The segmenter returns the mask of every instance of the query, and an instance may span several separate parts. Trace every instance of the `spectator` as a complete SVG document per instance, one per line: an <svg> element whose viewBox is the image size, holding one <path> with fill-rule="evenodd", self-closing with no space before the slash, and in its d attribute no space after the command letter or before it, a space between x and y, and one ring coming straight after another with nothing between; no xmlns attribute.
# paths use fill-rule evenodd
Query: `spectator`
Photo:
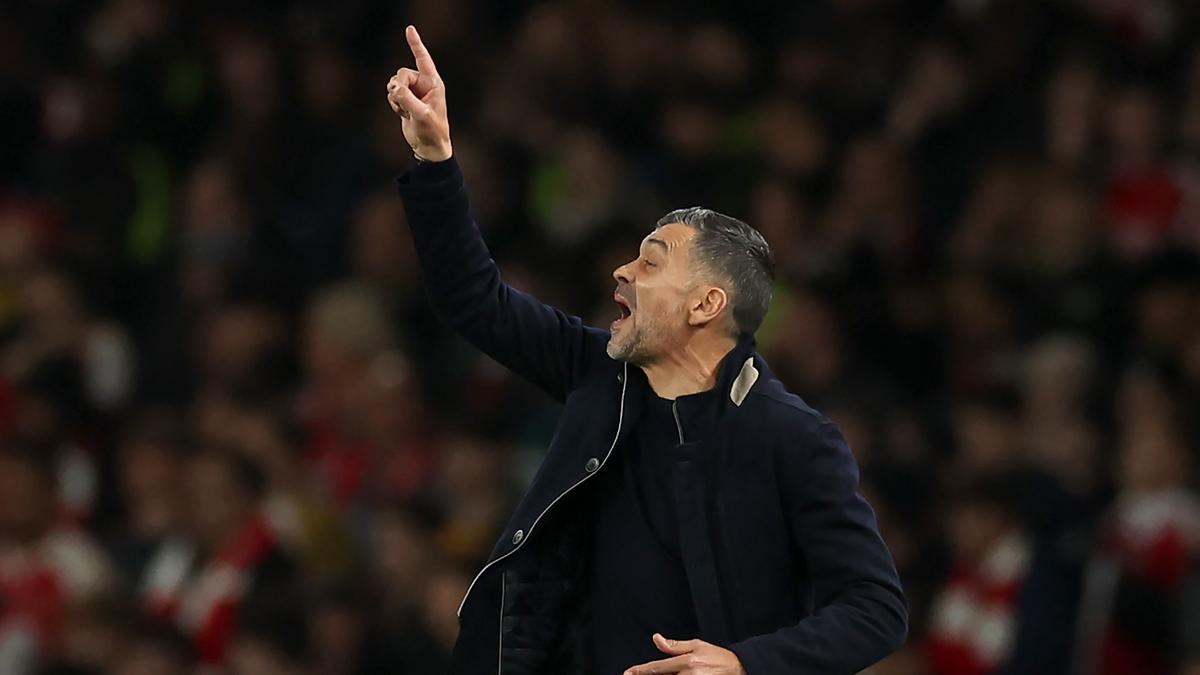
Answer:
<svg viewBox="0 0 1200 675"><path fill-rule="evenodd" d="M443 614L428 614L428 606L433 588L430 584L438 574L437 569L448 566L439 555L435 520L428 508L419 502L381 510L373 528L371 569L373 585L383 591L373 604L374 613L368 616L367 633L362 652L362 666L372 673L388 665L402 671L408 669L418 672L437 672L448 667L449 650L446 644L437 642L429 622L431 618L443 618ZM436 612L448 611L447 596L438 595ZM456 618L458 607L456 603L453 608Z"/></svg>
<svg viewBox="0 0 1200 675"><path fill-rule="evenodd" d="M58 517L54 472L44 459L26 451L10 450L0 453L0 616L0 670L16 673L30 672L40 657L58 648L65 622L72 605L98 596L110 587L111 577L106 558L87 533L63 524Z"/></svg>
<svg viewBox="0 0 1200 675"><path fill-rule="evenodd" d="M325 489L344 507L363 497L368 474L368 461L376 450L364 436L360 398L356 397L370 378L371 369L395 346L395 336L388 315L378 296L363 286L343 285L325 291L313 303L309 311L305 334L304 359L308 383L300 411L310 439L309 454Z"/></svg>
<svg viewBox="0 0 1200 675"><path fill-rule="evenodd" d="M486 557L496 535L504 525L506 514L516 505L510 477L504 473L504 455L502 449L487 446L481 439L458 435L447 444L439 488L445 511L444 521L438 533L438 539L442 549L453 559L461 563L477 562Z"/></svg>
<svg viewBox="0 0 1200 675"><path fill-rule="evenodd" d="M225 663L231 638L236 632L242 608L254 605L258 597L290 583L295 569L282 550L260 507L266 483L260 469L248 459L226 450L207 449L190 459L186 468L188 537L161 545L146 570L141 586L147 611L162 620L174 622L192 639L198 656L204 664L219 665Z"/></svg>
<svg viewBox="0 0 1200 675"><path fill-rule="evenodd" d="M300 431L280 407L261 406L243 409L234 434L238 451L262 470L266 481L263 509L274 536L292 559L300 564L308 577L316 579L336 578L349 572L352 563L349 538L330 503L330 498L321 492L307 471L302 452Z"/></svg>
<svg viewBox="0 0 1200 675"><path fill-rule="evenodd" d="M139 420L130 423L125 437L120 440L117 452L117 483L124 509L123 527L112 537L111 555L124 579L126 588L135 588L155 550L167 540L180 535L183 529L184 505L177 488L184 476L183 465L186 440L181 422L173 411L166 409L146 410Z"/></svg>
<svg viewBox="0 0 1200 675"><path fill-rule="evenodd" d="M964 485L962 494L948 511L950 545L954 560L948 581L932 607L929 646L930 670L939 675L982 675L1001 672L1014 650L1018 628L1018 601L1028 570L1030 555L1029 542L1021 527L1012 484L1000 478L988 478Z"/></svg>
<svg viewBox="0 0 1200 675"><path fill-rule="evenodd" d="M1192 463L1171 420L1159 424L1134 426L1121 440L1118 454L1120 487L1115 504L1107 516L1089 566L1083 606L1084 636L1082 665L1086 673L1154 674L1173 672L1197 656L1184 620L1198 610L1185 604L1196 600L1193 594L1181 593L1196 572L1195 558L1200 547L1200 501L1186 489Z"/></svg>
<svg viewBox="0 0 1200 675"><path fill-rule="evenodd" d="M1105 198L1105 208L1115 239L1116 250L1127 258L1139 258L1160 248L1169 233L1180 208L1181 194L1175 178L1163 159L1164 132L1160 105L1155 95L1143 88L1131 87L1117 94L1108 112L1107 129L1111 156L1110 165L1112 174Z"/></svg>

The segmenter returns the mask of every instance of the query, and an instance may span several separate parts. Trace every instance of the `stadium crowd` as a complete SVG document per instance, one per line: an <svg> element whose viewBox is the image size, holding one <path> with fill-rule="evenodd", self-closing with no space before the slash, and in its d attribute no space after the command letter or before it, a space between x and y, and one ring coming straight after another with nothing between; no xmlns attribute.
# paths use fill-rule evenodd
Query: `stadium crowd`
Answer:
<svg viewBox="0 0 1200 675"><path fill-rule="evenodd" d="M10 0L0 7L0 673L323 675L444 673L459 601L545 448L557 413L551 401L450 336L427 308L393 179L412 159L383 93L388 75L409 62L402 27L418 24L447 82L455 141L479 220L509 282L603 326L616 315L610 274L663 212L697 203L741 217L764 232L778 260L779 286L758 346L787 385L840 423L863 469L863 485L898 564L913 614L909 645L874 671L880 675L1200 674L1200 509L1194 471L1200 448L1200 7L1170 0L840 0L762 3L375 1Z"/></svg>

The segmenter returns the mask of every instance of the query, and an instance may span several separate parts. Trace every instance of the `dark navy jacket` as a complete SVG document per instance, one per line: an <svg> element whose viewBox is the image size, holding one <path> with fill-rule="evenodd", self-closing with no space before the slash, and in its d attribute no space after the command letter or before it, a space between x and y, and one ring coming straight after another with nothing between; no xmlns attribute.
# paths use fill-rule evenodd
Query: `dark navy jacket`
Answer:
<svg viewBox="0 0 1200 675"><path fill-rule="evenodd" d="M686 574L702 634L675 639L699 638L735 651L749 675L797 674L834 675L854 673L885 657L904 642L908 613L892 558L879 536L873 512L857 491L857 465L836 425L782 387L746 335L722 361L716 382L721 396L699 397L709 409L684 412L695 428L685 428L673 491ZM416 165L398 181L428 292L436 311L471 343L566 405L542 466L459 608L461 631L455 650L455 674L570 675L590 673L588 618L590 538L586 513L588 485L635 425L649 387L642 370L606 356L608 334L504 284L473 219L459 166L455 159Z"/></svg>

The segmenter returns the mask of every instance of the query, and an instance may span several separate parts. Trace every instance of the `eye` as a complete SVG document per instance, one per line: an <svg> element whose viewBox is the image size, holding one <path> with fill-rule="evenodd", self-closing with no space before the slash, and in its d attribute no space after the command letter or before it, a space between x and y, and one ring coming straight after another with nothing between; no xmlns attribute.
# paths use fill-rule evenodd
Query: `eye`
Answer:
<svg viewBox="0 0 1200 675"><path fill-rule="evenodd" d="M657 267L657 264L652 261L648 259L645 259L644 262L647 267Z"/></svg>

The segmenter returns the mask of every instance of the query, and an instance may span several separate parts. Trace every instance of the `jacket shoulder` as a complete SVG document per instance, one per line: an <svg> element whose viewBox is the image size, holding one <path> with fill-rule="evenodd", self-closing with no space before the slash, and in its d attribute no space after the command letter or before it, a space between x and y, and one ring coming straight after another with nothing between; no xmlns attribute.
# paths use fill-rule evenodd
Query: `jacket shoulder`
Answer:
<svg viewBox="0 0 1200 675"><path fill-rule="evenodd" d="M765 419L772 427L790 435L800 433L812 433L824 426L834 424L829 418L811 406L799 396L787 390L778 379L770 377L752 392L750 399L754 401Z"/></svg>
<svg viewBox="0 0 1200 675"><path fill-rule="evenodd" d="M764 387L759 396L765 424L770 425L769 446L778 471L793 477L806 476L806 480L816 477L831 484L840 485L851 491L857 488L860 476L858 464L841 431L832 420L808 404L800 397L789 392L777 380Z"/></svg>

